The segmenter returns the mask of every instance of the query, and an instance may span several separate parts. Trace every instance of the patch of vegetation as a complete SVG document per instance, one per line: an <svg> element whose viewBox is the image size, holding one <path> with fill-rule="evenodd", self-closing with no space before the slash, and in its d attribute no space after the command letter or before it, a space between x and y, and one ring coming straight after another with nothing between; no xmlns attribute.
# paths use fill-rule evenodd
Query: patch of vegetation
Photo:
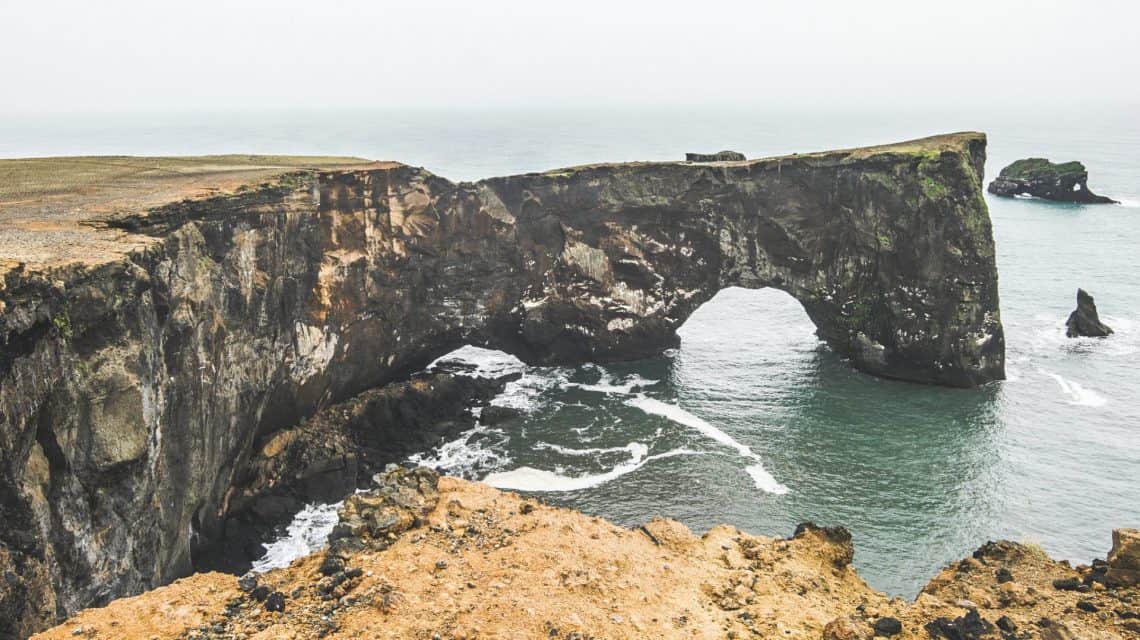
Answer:
<svg viewBox="0 0 1140 640"><path fill-rule="evenodd" d="M934 200L946 197L949 193L949 188L940 182L929 176L922 176L922 189L927 198Z"/></svg>
<svg viewBox="0 0 1140 640"><path fill-rule="evenodd" d="M52 321L58 333L65 341L69 341L72 337L72 328L68 312L65 311L55 315Z"/></svg>
<svg viewBox="0 0 1140 640"><path fill-rule="evenodd" d="M1015 179L1047 178L1054 179L1067 175L1086 173L1084 165L1078 161L1074 161L1058 164L1053 163L1043 158L1027 158L1018 160L1001 170L1000 176Z"/></svg>

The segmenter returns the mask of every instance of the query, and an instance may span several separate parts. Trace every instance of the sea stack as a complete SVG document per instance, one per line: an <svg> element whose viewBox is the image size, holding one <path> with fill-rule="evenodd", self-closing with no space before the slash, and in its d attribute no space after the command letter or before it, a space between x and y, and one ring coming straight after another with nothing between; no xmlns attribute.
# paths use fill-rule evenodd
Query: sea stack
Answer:
<svg viewBox="0 0 1140 640"><path fill-rule="evenodd" d="M728 150L724 150L719 152L710 154L692 153L686 153L686 162L714 162L737 161L742 161L746 160L746 156L739 152Z"/></svg>
<svg viewBox="0 0 1140 640"><path fill-rule="evenodd" d="M1056 201L1095 204L1113 204L1118 202L1110 198L1098 195L1090 191L1087 185L1088 173L1083 164L1077 161L1055 164L1044 158L1028 158L1018 160L1002 169L998 177L989 184L988 191L997 195L1010 197L1025 195Z"/></svg>
<svg viewBox="0 0 1140 640"><path fill-rule="evenodd" d="M1081 288L1077 290L1077 307L1070 315L1066 323L1067 329L1066 335L1071 338L1080 337L1105 337L1114 333L1112 329L1100 321L1093 297Z"/></svg>

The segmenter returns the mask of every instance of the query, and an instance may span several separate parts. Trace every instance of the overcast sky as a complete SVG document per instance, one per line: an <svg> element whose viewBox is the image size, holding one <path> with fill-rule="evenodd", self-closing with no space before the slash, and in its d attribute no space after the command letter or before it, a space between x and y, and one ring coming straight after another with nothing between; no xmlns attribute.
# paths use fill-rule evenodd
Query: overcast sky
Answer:
<svg viewBox="0 0 1140 640"><path fill-rule="evenodd" d="M1134 1L1005 2L1001 0L729 2L714 0L632 2L584 0L563 1L329 1L309 0L164 2L156 0L89 1L0 0L0 112L166 109L229 109L579 104L620 103L684 104L708 102L807 104L822 101L868 103L906 101L1032 102L1040 100L1140 103L1140 9Z"/></svg>

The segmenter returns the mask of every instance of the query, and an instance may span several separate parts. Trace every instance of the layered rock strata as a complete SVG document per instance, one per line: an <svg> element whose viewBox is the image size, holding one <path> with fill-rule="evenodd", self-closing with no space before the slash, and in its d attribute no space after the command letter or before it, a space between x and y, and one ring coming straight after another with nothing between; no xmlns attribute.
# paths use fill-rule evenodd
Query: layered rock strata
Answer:
<svg viewBox="0 0 1140 640"><path fill-rule="evenodd" d="M7 633L24 633L78 609L170 581L193 569L192 551L222 538L235 496L261 443L325 407L406 376L465 342L503 349L533 363L574 363L642 357L678 344L676 330L694 310L725 286L779 287L798 299L830 347L867 373L917 382L973 387L1003 377L1004 351L991 227L981 192L985 136L967 133L878 147L731 163L642 163L589 166L456 184L420 169L389 162L321 169L251 157L195 161L198 173L170 169L188 159L116 159L116 179L61 188L59 175L88 175L89 159L55 160L47 187L0 191L0 247L10 259L0 264L0 520L0 622ZM20 179L26 161L4 161L0 173Z"/></svg>

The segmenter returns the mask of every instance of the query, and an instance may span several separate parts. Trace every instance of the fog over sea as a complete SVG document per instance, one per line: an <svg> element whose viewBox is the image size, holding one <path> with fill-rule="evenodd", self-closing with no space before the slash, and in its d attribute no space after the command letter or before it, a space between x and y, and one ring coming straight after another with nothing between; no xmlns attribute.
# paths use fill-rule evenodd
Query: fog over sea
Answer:
<svg viewBox="0 0 1140 640"><path fill-rule="evenodd" d="M683 327L681 347L652 359L615 365L529 369L501 354L467 350L459 355L491 368L518 369L524 376L494 402L526 410L520 418L474 431L415 458L448 472L514 489L541 492L545 499L632 526L656 515L675 517L699 532L724 521L752 533L787 536L800 521L846 525L854 534L858 570L877 589L910 597L942 566L994 538L1036 542L1053 556L1083 563L1106 554L1114 526L1140 526L1140 120L1135 107L853 108L838 106L549 109L465 109L5 116L0 122L0 157L103 154L190 155L217 153L345 154L417 164L456 181L602 161L682 159L684 152L734 149L754 157L883 143L960 130L982 130L989 135L988 181L1008 162L1030 156L1082 161L1090 171L1090 188L1124 204L1087 206L987 197L996 239L1009 380L972 391L881 380L857 372L820 342L800 304L782 291L727 289L699 309ZM1077 286L1089 290L1115 335L1105 340L1064 338L1064 321L1074 305ZM277 552L294 554L317 544L329 525L329 508L308 508Z"/></svg>

